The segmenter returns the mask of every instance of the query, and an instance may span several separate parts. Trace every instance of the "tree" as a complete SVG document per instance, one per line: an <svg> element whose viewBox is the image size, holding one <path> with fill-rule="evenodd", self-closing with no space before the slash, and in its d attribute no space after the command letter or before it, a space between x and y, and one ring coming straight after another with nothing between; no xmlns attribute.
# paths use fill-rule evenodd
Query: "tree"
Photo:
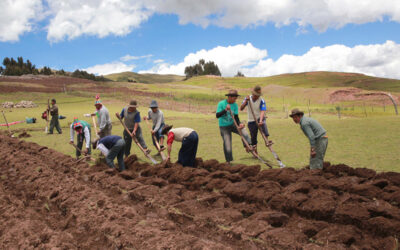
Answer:
<svg viewBox="0 0 400 250"><path fill-rule="evenodd" d="M48 75L52 75L52 70L48 67L44 66L39 72L39 74Z"/></svg>
<svg viewBox="0 0 400 250"><path fill-rule="evenodd" d="M205 60L204 59L200 59L198 64L197 64L190 66L185 67L185 71L184 72L186 76L187 79L194 76L205 75L214 75L221 76L221 73L218 67L213 61L205 62Z"/></svg>
<svg viewBox="0 0 400 250"><path fill-rule="evenodd" d="M239 70L235 76L236 77L245 77L245 75L240 71Z"/></svg>
<svg viewBox="0 0 400 250"><path fill-rule="evenodd" d="M3 67L0 66L0 75L2 75L4 70Z"/></svg>
<svg viewBox="0 0 400 250"><path fill-rule="evenodd" d="M5 57L3 60L3 66L4 64L5 68L3 68L2 73L4 75L17 75L17 76L25 74L37 74L38 72L34 65L28 60L25 64L24 61L23 57L19 57L18 56L17 61L12 58Z"/></svg>

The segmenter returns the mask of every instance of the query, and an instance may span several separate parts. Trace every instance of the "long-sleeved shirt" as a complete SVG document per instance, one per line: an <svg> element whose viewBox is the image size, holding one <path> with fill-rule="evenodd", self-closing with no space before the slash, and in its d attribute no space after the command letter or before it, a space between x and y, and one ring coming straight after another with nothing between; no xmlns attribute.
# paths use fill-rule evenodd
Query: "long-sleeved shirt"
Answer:
<svg viewBox="0 0 400 250"><path fill-rule="evenodd" d="M320 123L313 119L312 118L303 116L300 121L300 126L303 132L308 138L310 142L311 147L315 147L316 141L316 139L318 139L326 134L326 130L324 129Z"/></svg>
<svg viewBox="0 0 400 250"><path fill-rule="evenodd" d="M157 112L154 113L151 109L149 109L148 114L148 119L151 119L153 123L153 129L154 131L158 131L160 128L161 124L165 123L164 122L164 116L162 111L158 109Z"/></svg>
<svg viewBox="0 0 400 250"><path fill-rule="evenodd" d="M102 109L97 110L97 114L99 127L100 131L104 129L107 126L105 125L111 124L111 120L110 118L108 109L103 105L101 108Z"/></svg>
<svg viewBox="0 0 400 250"><path fill-rule="evenodd" d="M91 147L90 146L90 131L88 127L84 127L83 131L85 139L86 147L87 148ZM75 131L73 127L74 124L71 124L70 129L70 141L74 141L74 137Z"/></svg>
<svg viewBox="0 0 400 250"><path fill-rule="evenodd" d="M102 152L103 154L103 155L107 156L109 152L110 149L121 139L123 139L119 136L111 135L110 136L106 136L102 138L99 140L96 148Z"/></svg>

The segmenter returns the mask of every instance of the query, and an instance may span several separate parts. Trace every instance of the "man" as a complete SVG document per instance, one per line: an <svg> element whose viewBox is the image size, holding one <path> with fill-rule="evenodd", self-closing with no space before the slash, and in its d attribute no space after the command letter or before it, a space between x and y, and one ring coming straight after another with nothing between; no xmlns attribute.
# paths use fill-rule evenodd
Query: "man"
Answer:
<svg viewBox="0 0 400 250"><path fill-rule="evenodd" d="M267 140L269 135L266 123L266 119L265 115L266 111L266 104L264 100L261 96L262 95L260 86L255 86L252 92L252 96L247 96L243 101L240 108L241 112L247 105L248 121L248 128L250 132L251 138L251 144L257 154L257 143L258 127L260 126L262 133L266 136ZM255 120L253 115L249 106L250 101L254 112L256 119Z"/></svg>
<svg viewBox="0 0 400 250"><path fill-rule="evenodd" d="M317 121L313 119L308 117L304 117L304 113L298 109L293 109L290 115L295 123L300 125L301 129L308 138L310 142L310 169L323 169L323 161L327 147L328 143L328 138L326 135L326 131Z"/></svg>
<svg viewBox="0 0 400 250"><path fill-rule="evenodd" d="M140 113L137 109L137 103L135 100L131 100L129 104L129 105L122 109L121 113L120 114L121 119L124 119L124 123L133 136L135 136L138 141L147 154L151 151L148 149L146 144L143 138L141 128L139 125L140 121L141 123ZM125 129L123 132L124 139L126 144L125 147L125 155L126 157L130 155L130 151L132 142L132 138Z"/></svg>
<svg viewBox="0 0 400 250"><path fill-rule="evenodd" d="M85 139L85 146L86 146L83 152L85 155L89 154L90 156L91 152L91 146L90 148L91 137L91 129L89 124L85 121L75 118L73 123L71 124L70 129L70 144L74 144L74 134L76 131L77 135L77 147L80 148L76 150L76 156L77 160L80 157L83 144L83 140Z"/></svg>
<svg viewBox="0 0 400 250"><path fill-rule="evenodd" d="M59 120L59 116L58 107L56 104L56 100L54 99L52 99L51 102L52 107L49 110L50 114L52 117L50 123L49 134L53 134L54 127L55 127L58 133L61 134L62 134L62 131L60 127Z"/></svg>
<svg viewBox="0 0 400 250"><path fill-rule="evenodd" d="M99 132L96 134L98 134L100 138L102 138L106 136L111 135L112 126L110 117L108 109L104 106L100 100L96 100L95 105L97 111L91 115L93 116L97 116L98 120Z"/></svg>
<svg viewBox="0 0 400 250"><path fill-rule="evenodd" d="M153 124L151 133L154 135L159 143L161 149L165 148L163 144L164 140L164 136L162 134L162 130L165 126L164 121L164 116L162 111L158 108L158 103L154 100L152 100L149 107L148 116L143 117L144 120L152 120ZM153 143L157 148L156 143L153 138Z"/></svg>
<svg viewBox="0 0 400 250"><path fill-rule="evenodd" d="M223 144L225 159L229 163L233 160L232 149L232 133L240 134L237 129L231 116L230 112L232 112L237 123L242 131L243 136L248 143L251 144L250 138L246 131L242 128L246 127L242 123L241 125L238 113L238 105L236 104L236 100L239 95L236 90L230 90L228 94L226 94L227 99L223 100L219 102L217 107L216 116L219 120L220 133L223 140Z"/></svg>
<svg viewBox="0 0 400 250"><path fill-rule="evenodd" d="M172 148L172 144L174 140L177 141L182 142L178 157L178 162L183 166L187 166L194 167L197 152L198 144L198 137L197 132L190 128L178 128L172 129L172 125L165 125L162 131L162 135L167 135L167 140L168 160L170 159L170 155Z"/></svg>
<svg viewBox="0 0 400 250"><path fill-rule="evenodd" d="M110 135L102 138L98 139L94 142L93 143L93 149L97 149L100 150L105 157L107 165L112 168L116 168L115 167L113 160L117 157L119 167L119 171L124 171L125 167L123 158L124 154L125 142L120 136Z"/></svg>

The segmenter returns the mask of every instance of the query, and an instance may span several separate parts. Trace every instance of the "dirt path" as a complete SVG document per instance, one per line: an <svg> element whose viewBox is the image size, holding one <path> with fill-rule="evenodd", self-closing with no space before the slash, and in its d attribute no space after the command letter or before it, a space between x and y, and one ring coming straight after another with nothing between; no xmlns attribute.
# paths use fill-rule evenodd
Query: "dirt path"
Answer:
<svg viewBox="0 0 400 250"><path fill-rule="evenodd" d="M163 167L139 163L134 155L126 160L128 171L119 173L103 165L90 167L84 163L75 164L74 159L39 145L0 135L0 242L4 248L48 248L57 247L63 249L90 248L95 249L109 248L128 249L324 249L362 248L371 249L394 249L398 244L397 239L400 235L400 174L394 173L376 174L373 170L351 168L342 165L329 167L324 171L295 170L290 168L260 171L260 166L227 166L214 160L202 161L198 158L198 168L186 168L173 164Z"/></svg>

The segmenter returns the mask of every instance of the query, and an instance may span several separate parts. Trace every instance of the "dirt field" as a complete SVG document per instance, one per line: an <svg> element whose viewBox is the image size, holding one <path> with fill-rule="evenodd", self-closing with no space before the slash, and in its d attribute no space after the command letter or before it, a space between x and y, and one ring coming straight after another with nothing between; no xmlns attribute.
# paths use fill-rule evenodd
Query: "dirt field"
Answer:
<svg viewBox="0 0 400 250"><path fill-rule="evenodd" d="M51 149L0 134L0 244L3 249L19 248L24 249L36 248L85 249L267 249L397 249L400 232L400 173L377 173L367 169L354 169L343 165L327 166L324 171L297 170L289 168L259 171L261 167L240 165L228 166L213 160L197 160L197 168L189 168L171 164L164 167L139 163L133 154L126 161L127 171L120 173L103 165L89 166L85 163L74 164L74 159Z"/></svg>

